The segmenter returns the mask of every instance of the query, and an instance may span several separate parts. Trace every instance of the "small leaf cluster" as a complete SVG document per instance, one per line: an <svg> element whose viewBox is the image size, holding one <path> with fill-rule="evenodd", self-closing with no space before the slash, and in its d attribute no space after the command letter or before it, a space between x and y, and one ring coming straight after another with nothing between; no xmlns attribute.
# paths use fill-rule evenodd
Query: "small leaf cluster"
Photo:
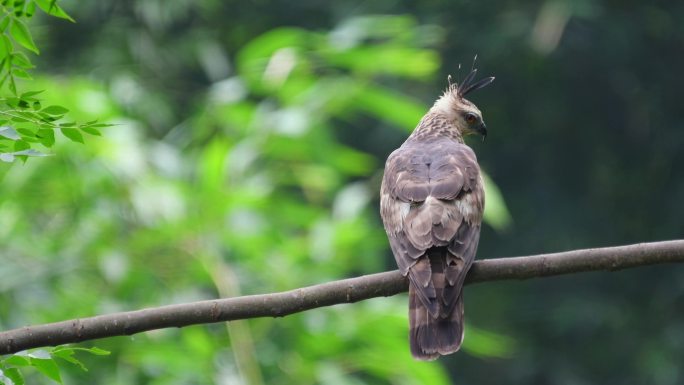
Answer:
<svg viewBox="0 0 684 385"><path fill-rule="evenodd" d="M25 161L29 156L46 156L42 152L35 149L34 145L39 144L46 148L52 147L55 142L55 132L58 128L63 135L75 142L83 143L83 134L100 135L99 129L108 125L92 121L84 123L70 122L59 122L69 110L65 107L57 105L43 106L38 96L42 91L19 92L18 79L29 81L33 79L28 72L35 67L26 54L20 51L21 47L38 55L39 51L26 24L26 20L34 15L36 8L40 8L46 14L72 21L74 20L57 4L57 0L1 0L0 6L0 161L12 162L18 158Z"/></svg>
<svg viewBox="0 0 684 385"><path fill-rule="evenodd" d="M69 363L77 366L86 372L87 369L82 362L75 357L76 352L85 352L97 355L108 355L109 352L96 347L88 348L65 346L60 346L52 348L32 350L20 352L5 358L0 359L0 385L23 385L26 383L23 375L20 369L31 367L35 369L44 376L62 385L63 381L60 372L60 366Z"/></svg>
<svg viewBox="0 0 684 385"><path fill-rule="evenodd" d="M60 130L63 135L75 142L84 143L83 133L94 135L102 135L98 129L109 125L94 120L83 123L71 122L60 122L69 111L66 107L55 105L43 106L37 95L43 91L32 91L7 97L0 97L0 160L6 162L12 162L17 158L24 160L29 156L44 156L47 155L33 148L33 144L40 144L48 149L55 144L55 130Z"/></svg>

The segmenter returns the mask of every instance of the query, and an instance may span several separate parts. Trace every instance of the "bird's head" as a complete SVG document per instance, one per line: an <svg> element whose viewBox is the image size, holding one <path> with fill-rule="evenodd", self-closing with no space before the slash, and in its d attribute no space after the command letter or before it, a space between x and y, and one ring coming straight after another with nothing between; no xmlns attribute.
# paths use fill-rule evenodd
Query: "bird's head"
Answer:
<svg viewBox="0 0 684 385"><path fill-rule="evenodd" d="M452 122L463 136L470 134L478 134L485 138L487 134L487 130L480 110L471 102L463 97L469 93L493 83L494 77L489 77L474 81L478 69L474 69L458 84L452 82L451 76L448 77L449 86L442 96L437 100L431 110L446 117Z"/></svg>

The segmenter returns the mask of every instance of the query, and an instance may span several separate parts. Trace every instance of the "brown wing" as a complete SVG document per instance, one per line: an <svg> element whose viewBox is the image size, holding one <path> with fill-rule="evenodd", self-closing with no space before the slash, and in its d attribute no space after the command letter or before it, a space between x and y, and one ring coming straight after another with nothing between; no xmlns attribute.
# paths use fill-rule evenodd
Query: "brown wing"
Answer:
<svg viewBox="0 0 684 385"><path fill-rule="evenodd" d="M424 142L408 142L391 154L387 161L381 189L381 214L395 259L402 274L407 275L416 288L416 295L433 316L450 314L456 304L466 273L474 259L479 239L479 232L484 204L484 196L479 169L474 152L467 146L445 138ZM430 260L425 255L427 250L434 247L445 247L448 251L444 268L444 280L449 284L435 288Z"/></svg>

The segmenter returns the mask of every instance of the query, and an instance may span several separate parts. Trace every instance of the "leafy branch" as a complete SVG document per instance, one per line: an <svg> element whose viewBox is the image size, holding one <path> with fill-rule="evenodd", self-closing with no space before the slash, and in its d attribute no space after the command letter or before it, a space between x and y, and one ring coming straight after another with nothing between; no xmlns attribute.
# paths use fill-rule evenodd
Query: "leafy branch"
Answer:
<svg viewBox="0 0 684 385"><path fill-rule="evenodd" d="M344 303L351 303L375 297L396 295L407 290L408 286L407 280L397 271L390 271L306 287L284 292L203 301L165 306L26 327L0 332L0 354L13 353L30 348L84 341L113 336L128 335L156 329L260 317L280 317L310 309ZM675 240L615 247L579 250L550 254L509 258L491 259L476 261L467 276L466 284L490 281L524 279L599 270L616 270L655 264L684 262L684 240Z"/></svg>
<svg viewBox="0 0 684 385"><path fill-rule="evenodd" d="M63 383L59 367L65 363L76 365L83 370L88 371L83 363L75 357L75 353L80 352L90 353L96 355L108 355L109 352L95 347L91 348L86 348L66 346L59 346L53 348L41 349L30 351L25 351L0 359L0 384L5 385L25 385L24 374L19 370L32 367L46 377L62 385Z"/></svg>
<svg viewBox="0 0 684 385"><path fill-rule="evenodd" d="M43 106L41 100L37 97L42 91L19 92L18 79L29 81L33 79L28 72L35 67L27 55L18 50L22 48L39 55L39 51L25 22L33 17L37 7L49 15L67 20L74 21L58 4L57 0L1 0L0 6L0 161L12 162L17 158L25 160L30 156L46 156L43 152L36 150L35 145L39 144L46 148L52 147L55 142L54 132L59 129L63 135L73 141L83 143L83 134L100 135L99 128L109 126L93 120L85 123L67 122L60 122L68 112L67 108L57 105Z"/></svg>

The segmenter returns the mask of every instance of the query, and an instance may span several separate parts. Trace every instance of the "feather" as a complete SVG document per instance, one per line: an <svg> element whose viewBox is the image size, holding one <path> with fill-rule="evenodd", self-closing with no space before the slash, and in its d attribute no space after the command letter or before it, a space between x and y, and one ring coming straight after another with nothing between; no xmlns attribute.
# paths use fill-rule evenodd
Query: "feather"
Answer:
<svg viewBox="0 0 684 385"><path fill-rule="evenodd" d="M463 310L463 301L462 294L456 297L449 312L435 317L425 308L416 289L410 285L409 290L409 339L412 356L420 360L434 360L440 356L458 351L462 343L464 333Z"/></svg>
<svg viewBox="0 0 684 385"><path fill-rule="evenodd" d="M471 92L482 88L492 83L495 79L495 77L488 77L482 79L462 90L459 89L459 94L460 96L464 96Z"/></svg>
<svg viewBox="0 0 684 385"><path fill-rule="evenodd" d="M461 96L465 95L464 94L464 89L468 88L470 83L476 75L477 73L477 69L472 69L471 71L464 79L458 87L458 94Z"/></svg>

